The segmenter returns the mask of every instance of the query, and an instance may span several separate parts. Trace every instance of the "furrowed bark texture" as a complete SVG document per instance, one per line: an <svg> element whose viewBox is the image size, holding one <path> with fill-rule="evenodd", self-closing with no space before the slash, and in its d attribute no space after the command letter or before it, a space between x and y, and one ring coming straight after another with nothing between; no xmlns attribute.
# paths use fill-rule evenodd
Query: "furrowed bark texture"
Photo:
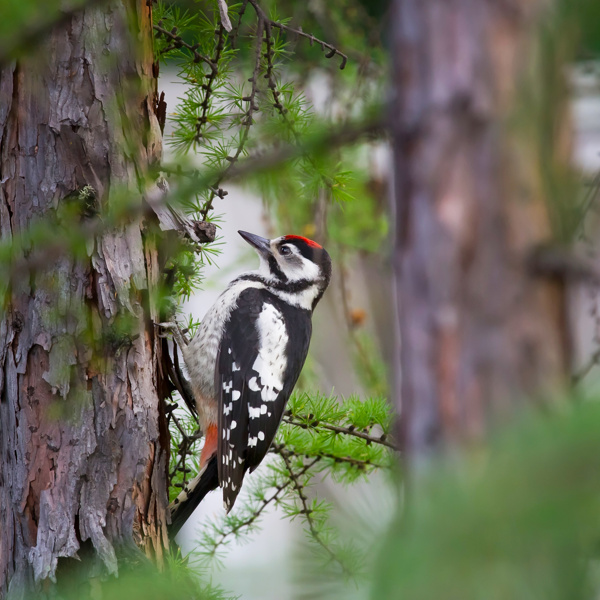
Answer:
<svg viewBox="0 0 600 600"><path fill-rule="evenodd" d="M55 578L58 563L75 556L84 548L99 572L117 573L119 552L142 546L147 554L159 559L168 542L166 534L168 436L160 410L159 341L155 338L151 319L158 318L148 295L159 279L157 251L144 240L144 223L134 219L88 241L86 257L77 259L68 252L48 252L43 245L24 246L17 260L34 259L37 269L14 274L9 289L2 283L8 301L0 322L0 530L0 598L38 589L42 581ZM66 197L89 185L95 189L101 211L133 192L142 203L143 176L150 164L160 159L161 133L154 113L155 81L152 76L151 9L145 0L126 0L100 3L100 7L87 9L50 33L33 54L0 71L0 224L3 243L14 239L38 219L49 223ZM134 333L118 335L125 319ZM106 339L100 350L93 350L91 340L97 341Z"/></svg>
<svg viewBox="0 0 600 600"><path fill-rule="evenodd" d="M537 245L552 241L551 223L535 142L511 123L524 74L531 62L534 34L542 3L498 0L395 0L394 27L394 84L396 100L392 118L396 124L394 135L397 223L396 276L400 326L401 362L399 405L402 416L400 434L408 454L417 462L443 444L482 439L491 425L508 417L519 405L545 391L558 389L567 371L568 348L562 283L532 276L529 260Z"/></svg>

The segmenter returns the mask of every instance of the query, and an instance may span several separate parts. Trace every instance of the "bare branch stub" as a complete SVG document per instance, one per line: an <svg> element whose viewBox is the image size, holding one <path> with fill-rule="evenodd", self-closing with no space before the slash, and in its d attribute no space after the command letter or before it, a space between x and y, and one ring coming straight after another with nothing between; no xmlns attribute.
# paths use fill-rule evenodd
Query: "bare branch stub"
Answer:
<svg viewBox="0 0 600 600"><path fill-rule="evenodd" d="M214 242L216 235L216 225L210 222L193 220L192 223L193 229L198 238L201 243L209 243Z"/></svg>
<svg viewBox="0 0 600 600"><path fill-rule="evenodd" d="M159 125L162 134L164 134L164 130L166 121L167 108L167 104L165 100L165 92L163 91L160 96L156 101L155 112Z"/></svg>
<svg viewBox="0 0 600 600"><path fill-rule="evenodd" d="M220 14L221 24L224 29L229 33L232 31L232 25L228 15L228 8L226 0L217 0Z"/></svg>

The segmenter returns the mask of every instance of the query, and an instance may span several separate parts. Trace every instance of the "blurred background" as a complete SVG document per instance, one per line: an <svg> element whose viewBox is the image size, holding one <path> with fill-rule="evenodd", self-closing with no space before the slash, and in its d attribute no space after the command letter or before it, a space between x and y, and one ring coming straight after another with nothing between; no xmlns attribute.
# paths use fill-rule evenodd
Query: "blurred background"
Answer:
<svg viewBox="0 0 600 600"><path fill-rule="evenodd" d="M393 386L399 358L395 343L396 320L392 260L395 206L391 140L384 136L362 143L346 154L333 150L353 174L353 198L323 207L321 198L300 193L290 197L285 185L268 187L266 195L260 186L228 185L228 195L214 207L219 219L220 255L205 271L202 286L181 308L200 319L230 280L238 274L256 267L256 256L236 233L241 228L270 238L293 231L325 240L336 261L332 285L314 317L315 326L310 356L301 385L330 395L366 397L374 393L388 396ZM292 23L308 23L318 34L342 46L351 56L348 75L302 46L294 45L295 59L284 67L282 78L291 80L314 118L330 125L369 111L371 104L390 96L390 3L342 2L333 7L316 1L301 7L277 2L277 11L292 17ZM284 519L279 511L271 509L264 515L260 530L230 546L222 565L209 571L216 582L246 598L285 598L299 594L297 566L297 547L304 534L301 523ZM569 92L568 109L572 129L571 160L584 186L591 186L600 166L600 92L597 62L586 58L566 64L564 73ZM349 490L326 479L317 485L317 494L333 501L336 513L351 521L353 513L368 512L377 517L371 520L372 541L387 531L394 513L395 486L390 479L376 474ZM585 367L599 345L595 328L596 295L585 282L571 284L569 310L575 333L573 338L574 370ZM219 494L210 494L178 538L185 552L195 552L207 521L218 520L223 515ZM168 113L177 113L186 88L173 65L167 64L162 70L158 88L165 92ZM169 142L175 124L167 119L164 156L168 162L176 160ZM193 158L195 166L202 167L202 153ZM586 377L586 386L594 387L594 375Z"/></svg>
<svg viewBox="0 0 600 600"><path fill-rule="evenodd" d="M171 502L197 470L202 440L196 422L165 379L160 404L163 441L170 436L170 463L137 495L137 509L156 529L136 533L159 564L186 582L191 568L203 599L354 598L584 600L599 598L600 456L600 257L599 252L600 122L600 4L591 0L336 0L242 0L169 0L138 4L154 21L130 20L120 33L139 32L142 91L118 80L116 97L106 101L106 120L118 115L113 154L123 157L125 176L102 197L114 210L71 253L83 264L92 261L88 244L124 219L138 218L140 245L159 239L161 290L146 306L127 285L121 313L156 310L153 319L175 318L192 332L232 278L257 266L255 253L236 232L244 230L270 238L292 233L318 240L332 256L334 269L330 287L315 313L310 353L270 455L246 481L236 509L226 516L219 492L207 495L170 549L165 548L166 499L151 488L165 476ZM122 51L89 54L119 36L95 34L98 23L111 23L125 3L54 7L53 31L71 56L76 27L61 29L80 8L93 17L77 66L115 72ZM7 4L11 19L0 20L0 59L13 66L27 56L46 8L39 1ZM57 138L84 135L91 109L75 125L70 113L29 130L32 141L47 126ZM133 335L129 321L99 342L101 353L153 340L154 333ZM15 135L0 137L0 160L39 156L37 143L19 145L25 134L17 127ZM114 506L102 499L96 517L101 533L89 548L110 548L122 529L102 513ZM162 176L170 182L151 220L129 206L148 197ZM66 185L92 215L74 213L77 233L81 220L106 217L78 187ZM17 97L23 81L12 71L0 81L2 99ZM23 565L37 556L34 543L9 534L0 550L20 540ZM151 122L142 136L121 113L129 105ZM2 190L18 190L27 177L2 167ZM59 559L77 554L78 539L69 552L48 542L55 566L44 572L51 581ZM77 71L59 51L44 53L62 75ZM63 197L60 178L46 199L46 184L38 186L51 212ZM216 226L216 239L196 240L188 224ZM174 351L166 337L151 349L152 360L166 348L165 373ZM11 118L28 112L19 105L9 111L0 106L0 133ZM49 114L69 105L59 92L47 101ZM96 323L90 318L90 332L78 332L91 349ZM163 135L161 156L152 156L150 141ZM7 317L0 335L22 326ZM11 511L21 519L25 502L17 498ZM88 154L72 170L76 174L88 168ZM79 512L73 511L72 531L80 531ZM161 220L168 210L176 235ZM94 573L106 579L105 558ZM126 162L143 156L139 170ZM2 460L13 460L12 442ZM55 239L43 229L42 244Z"/></svg>

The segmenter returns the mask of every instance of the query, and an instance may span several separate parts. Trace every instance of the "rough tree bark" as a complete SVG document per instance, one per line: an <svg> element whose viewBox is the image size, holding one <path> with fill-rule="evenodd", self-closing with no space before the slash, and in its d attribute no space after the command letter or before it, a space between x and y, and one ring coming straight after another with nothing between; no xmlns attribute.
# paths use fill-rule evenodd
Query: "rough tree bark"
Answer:
<svg viewBox="0 0 600 600"><path fill-rule="evenodd" d="M394 26L394 138L397 216L396 275L401 341L401 377L398 401L402 416L401 439L413 465L443 445L483 438L491 425L508 417L516 407L545 391L557 389L567 372L569 350L562 283L532 275L530 259L537 246L552 241L551 220L534 140L510 125L525 68L531 64L534 35L544 2L509 0L395 0Z"/></svg>
<svg viewBox="0 0 600 600"><path fill-rule="evenodd" d="M151 293L159 278L158 253L146 237L141 216L91 239L84 260L29 247L16 260L34 260L37 269L14 274L0 323L0 598L16 596L56 577L57 566L85 550L101 571L117 572L120 551L141 546L147 554L159 559L167 543L166 531L168 435L158 399L162 383L159 370L160 347L151 323L157 317ZM11 240L37 220L54 219L65 198L88 185L94 188L102 211L119 200L126 189L142 200L143 176L161 153L161 134L154 111L156 96L151 40L151 3L141 0L117 0L83 11L49 33L34 52L0 71L0 227L3 241ZM133 335L117 334L124 318L133 326ZM93 349L90 336L108 341L101 350Z"/></svg>

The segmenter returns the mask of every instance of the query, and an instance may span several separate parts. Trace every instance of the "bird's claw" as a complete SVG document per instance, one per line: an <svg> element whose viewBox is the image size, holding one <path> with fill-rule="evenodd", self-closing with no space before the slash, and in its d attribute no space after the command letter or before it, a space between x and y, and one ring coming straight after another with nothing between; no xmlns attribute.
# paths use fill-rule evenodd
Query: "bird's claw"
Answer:
<svg viewBox="0 0 600 600"><path fill-rule="evenodd" d="M184 333L177 322L163 322L161 323L156 323L156 327L158 328L158 336L162 338L167 338L169 331L173 336L178 345L185 347L189 342Z"/></svg>

